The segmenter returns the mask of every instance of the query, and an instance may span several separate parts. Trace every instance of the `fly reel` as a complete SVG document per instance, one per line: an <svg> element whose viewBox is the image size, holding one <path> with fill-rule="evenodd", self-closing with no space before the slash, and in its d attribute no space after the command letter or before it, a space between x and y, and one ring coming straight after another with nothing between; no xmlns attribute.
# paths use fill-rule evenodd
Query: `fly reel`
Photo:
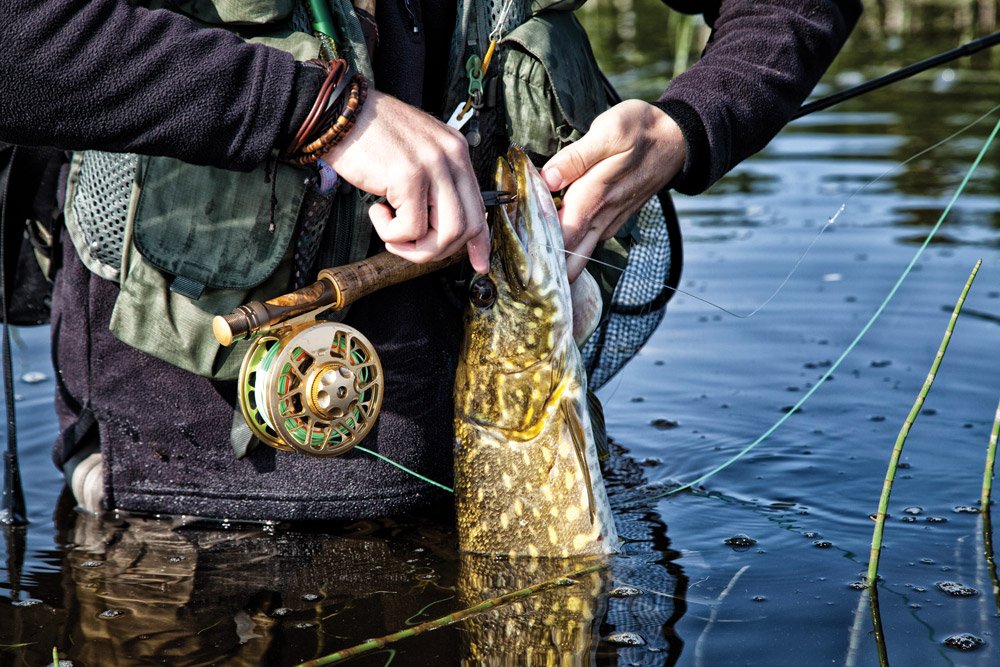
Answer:
<svg viewBox="0 0 1000 667"><path fill-rule="evenodd" d="M256 337L242 364L239 379L239 400L243 416L256 437L274 448L317 456L333 456L345 453L362 440L370 431L378 415L383 398L384 380L380 361L370 341L356 329L340 322L312 322L278 328Z"/></svg>

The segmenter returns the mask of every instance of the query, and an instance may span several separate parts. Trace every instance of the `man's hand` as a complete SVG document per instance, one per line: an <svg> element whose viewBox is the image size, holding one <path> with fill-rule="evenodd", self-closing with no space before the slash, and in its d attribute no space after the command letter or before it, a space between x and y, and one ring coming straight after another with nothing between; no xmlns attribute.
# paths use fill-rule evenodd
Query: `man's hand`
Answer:
<svg viewBox="0 0 1000 667"><path fill-rule="evenodd" d="M655 193L664 187L684 166L686 155L685 141L677 124L661 109L640 100L628 100L613 107L596 118L584 138L560 151L547 162L541 173L551 191L567 188L560 213L566 249L574 254L567 254L567 272L571 283L580 275L598 243L609 238Z"/></svg>
<svg viewBox="0 0 1000 667"><path fill-rule="evenodd" d="M462 135L424 112L387 95L373 90L369 94L355 126L343 140L323 157L345 181L364 191L386 197L387 204L375 204L369 211L373 226L389 251L418 264L450 257L466 245L471 265L480 273L488 272L490 243L483 202L470 160L467 143Z"/></svg>

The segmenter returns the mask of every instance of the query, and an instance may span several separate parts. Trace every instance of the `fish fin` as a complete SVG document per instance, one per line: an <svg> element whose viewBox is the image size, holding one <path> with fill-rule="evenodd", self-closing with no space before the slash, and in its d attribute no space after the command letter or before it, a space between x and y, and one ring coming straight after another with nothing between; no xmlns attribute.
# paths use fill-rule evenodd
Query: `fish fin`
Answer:
<svg viewBox="0 0 1000 667"><path fill-rule="evenodd" d="M610 450L603 408L600 400L594 392L588 388L586 396L588 409L591 421L592 431L599 461L603 462L607 461L610 455Z"/></svg>
<svg viewBox="0 0 1000 667"><path fill-rule="evenodd" d="M591 525L594 521L596 516L596 504L593 492L593 486L588 463L586 457L586 434L584 425L581 421L578 411L573 408L569 401L564 400L560 406L571 437L587 490Z"/></svg>

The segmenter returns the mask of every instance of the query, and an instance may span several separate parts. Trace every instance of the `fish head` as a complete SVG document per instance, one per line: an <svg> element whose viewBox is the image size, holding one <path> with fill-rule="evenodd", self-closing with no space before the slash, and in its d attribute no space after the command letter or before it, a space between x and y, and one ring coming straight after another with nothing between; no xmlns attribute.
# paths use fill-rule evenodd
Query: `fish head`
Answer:
<svg viewBox="0 0 1000 667"><path fill-rule="evenodd" d="M568 375L563 356L559 354L572 339L572 316L561 229L555 204L541 176L522 150L515 147L497 161L496 188L512 193L513 201L490 209L491 252L489 273L473 277L465 319L466 332L462 354L464 373L458 373L458 394L466 404L457 408L480 421L507 431L507 436L525 440L538 425L552 391Z"/></svg>

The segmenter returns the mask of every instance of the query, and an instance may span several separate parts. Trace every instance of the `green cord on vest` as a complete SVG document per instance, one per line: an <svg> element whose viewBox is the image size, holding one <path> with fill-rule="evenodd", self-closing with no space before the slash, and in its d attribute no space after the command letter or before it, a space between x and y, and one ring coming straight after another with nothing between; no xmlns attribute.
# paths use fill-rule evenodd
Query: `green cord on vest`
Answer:
<svg viewBox="0 0 1000 667"><path fill-rule="evenodd" d="M354 448L361 451L376 457L421 480L451 493L454 493L454 489L426 477L406 467L401 464L362 446L358 445Z"/></svg>
<svg viewBox="0 0 1000 667"><path fill-rule="evenodd" d="M910 272L938 230L970 180L973 174L1000 130L1000 121L998 121L988 138L943 212L905 269L888 294L872 316L845 350L831 366L788 412L758 438L735 455L720 465L694 480L667 492L644 499L653 500L674 494L697 485L725 469L740 459L760 444L774 432L804 404L833 373L858 344L878 319Z"/></svg>
<svg viewBox="0 0 1000 667"><path fill-rule="evenodd" d="M309 0L309 4L313 20L313 26L314 30L331 38L335 38L335 33L333 17L325 0Z"/></svg>

